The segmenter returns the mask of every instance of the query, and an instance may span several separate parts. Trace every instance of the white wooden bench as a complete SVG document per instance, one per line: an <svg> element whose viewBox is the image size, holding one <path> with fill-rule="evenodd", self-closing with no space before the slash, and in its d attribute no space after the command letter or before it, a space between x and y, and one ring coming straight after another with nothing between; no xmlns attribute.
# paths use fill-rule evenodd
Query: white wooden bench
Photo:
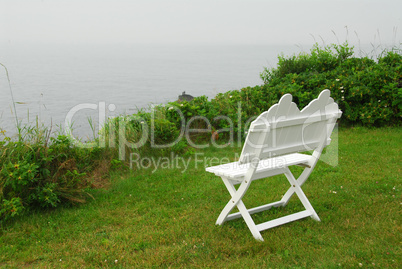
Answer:
<svg viewBox="0 0 402 269"><path fill-rule="evenodd" d="M324 147L330 143L330 137L337 120L342 114L337 105L331 97L329 90L323 90L320 95L301 111L297 107L292 101L292 97L289 93L282 97L279 102L263 113L255 120L251 124L239 161L212 167L205 168L207 171L221 177L231 196L230 200L224 208L218 218L216 224L222 225L225 221L243 217L253 236L258 240L263 241L260 231L310 216L316 220L320 220L301 188L315 167ZM291 186L280 201L256 207L248 210L242 200L250 186L251 182L258 179L269 177L284 173ZM285 206L295 192L306 210L256 225L250 215L251 214L267 210L273 207ZM294 177L289 168L292 164L305 167L298 179ZM314 151L311 155L298 153L298 152ZM240 212L229 214L236 206ZM241 185L236 189L237 184Z"/></svg>

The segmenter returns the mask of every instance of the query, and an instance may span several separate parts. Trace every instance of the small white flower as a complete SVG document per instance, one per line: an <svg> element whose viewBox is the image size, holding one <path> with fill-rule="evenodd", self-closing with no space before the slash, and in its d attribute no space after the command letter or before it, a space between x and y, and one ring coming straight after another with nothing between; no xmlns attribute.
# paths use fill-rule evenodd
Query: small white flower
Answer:
<svg viewBox="0 0 402 269"><path fill-rule="evenodd" d="M344 96L342 96L342 100L344 100Z"/></svg>
<svg viewBox="0 0 402 269"><path fill-rule="evenodd" d="M169 110L175 109L173 107L169 107L168 111Z"/></svg>
<svg viewBox="0 0 402 269"><path fill-rule="evenodd" d="M344 89L343 85L342 87L341 85L340 89Z"/></svg>
<svg viewBox="0 0 402 269"><path fill-rule="evenodd" d="M381 102L381 100L378 100L378 102Z"/></svg>
<svg viewBox="0 0 402 269"><path fill-rule="evenodd" d="M341 90L342 93L344 93L344 90Z"/></svg>
<svg viewBox="0 0 402 269"><path fill-rule="evenodd" d="M228 96L231 98L232 98L232 95Z"/></svg>
<svg viewBox="0 0 402 269"><path fill-rule="evenodd" d="M180 105L183 106L183 104Z"/></svg>
<svg viewBox="0 0 402 269"><path fill-rule="evenodd" d="M340 81L340 79L336 79L336 81Z"/></svg>
<svg viewBox="0 0 402 269"><path fill-rule="evenodd" d="M364 265L361 263L359 263L359 267L362 267Z"/></svg>
<svg viewBox="0 0 402 269"><path fill-rule="evenodd" d="M113 262L117 263L119 261L117 259Z"/></svg>

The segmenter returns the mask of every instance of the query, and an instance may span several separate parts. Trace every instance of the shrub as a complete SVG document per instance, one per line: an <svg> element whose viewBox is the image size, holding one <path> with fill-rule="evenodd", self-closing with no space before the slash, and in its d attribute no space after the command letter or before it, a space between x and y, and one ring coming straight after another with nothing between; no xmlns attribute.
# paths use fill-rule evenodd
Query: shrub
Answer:
<svg viewBox="0 0 402 269"><path fill-rule="evenodd" d="M304 107L312 98L317 96L324 89L331 89L331 95L338 103L344 114L341 120L342 124L358 124L368 126L399 125L401 116L401 83L402 79L401 70L402 57L399 50L387 51L380 56L377 62L366 57L362 58L353 57L353 48L346 45L334 45L321 49L317 46L313 47L310 54L301 54L287 58L279 57L278 68L270 70L266 69L261 75L267 92L271 92L278 97L283 94L289 92L294 96L294 100L300 107Z"/></svg>
<svg viewBox="0 0 402 269"><path fill-rule="evenodd" d="M177 111L169 109L167 106L159 105L161 106L154 106L150 112L144 109L133 115L128 115L111 118L100 132L100 134L106 142L106 146L110 148L119 148L119 150L124 147L125 156L129 156L130 153L135 152L141 155L161 155L170 153L172 150L178 153L184 152L187 145L182 145L171 148L166 145L174 144L179 137L181 132L181 118Z"/></svg>
<svg viewBox="0 0 402 269"><path fill-rule="evenodd" d="M83 203L88 195L86 189L91 186L92 182L90 175L97 167L98 161L104 158L109 159L110 154L99 148L83 148L75 147L67 136L60 135L54 139L46 135L37 135L33 141L31 138L34 131L43 134L47 131L40 132L36 129L26 128L27 134L23 136L20 135L20 140L15 142L4 135L0 145L0 221L19 215L25 211L34 208L53 208L63 204Z"/></svg>

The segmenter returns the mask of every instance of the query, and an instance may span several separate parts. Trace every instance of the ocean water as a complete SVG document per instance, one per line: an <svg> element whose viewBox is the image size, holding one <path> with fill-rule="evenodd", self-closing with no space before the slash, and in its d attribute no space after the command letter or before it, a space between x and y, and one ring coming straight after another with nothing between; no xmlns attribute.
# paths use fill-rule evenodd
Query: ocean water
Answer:
<svg viewBox="0 0 402 269"><path fill-rule="evenodd" d="M176 100L183 91L194 96L205 95L212 99L217 93L263 84L259 76L265 67L274 68L277 63L277 56L282 53L289 55L300 52L302 48L295 46L246 45L220 46L200 46L124 45L87 45L17 46L3 44L0 48L0 63L4 64L8 70L18 118L23 124L42 124L56 130L63 128L67 116L74 108L73 123L74 134L83 139L92 137L92 132L87 118L91 118L96 128L101 109L107 117L134 113L141 108L146 108L153 104L161 104ZM15 115L5 70L0 68L0 127L10 135L15 134Z"/></svg>

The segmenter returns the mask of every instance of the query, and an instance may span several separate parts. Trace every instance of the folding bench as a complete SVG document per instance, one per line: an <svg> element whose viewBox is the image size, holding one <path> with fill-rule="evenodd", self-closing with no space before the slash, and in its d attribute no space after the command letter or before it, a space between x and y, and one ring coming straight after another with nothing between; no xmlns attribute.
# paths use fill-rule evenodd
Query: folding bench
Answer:
<svg viewBox="0 0 402 269"><path fill-rule="evenodd" d="M307 217L320 221L319 217L308 200L301 188L315 167L324 147L330 144L330 136L338 119L342 113L338 106L330 96L330 90L323 90L320 95L301 111L297 107L290 94L285 94L278 103L273 106L267 111L258 116L251 124L247 136L239 161L206 168L207 171L221 177L230 194L231 198L222 211L217 220L216 224L221 225L226 221L242 217L256 239L263 241L260 231L264 230ZM280 201L256 207L248 210L242 200L252 181L273 176L284 173L291 186ZM305 208L303 211L256 225L250 215L251 214L267 210L273 207L285 206L295 192ZM303 171L296 180L288 167L294 165L305 167ZM229 214L236 206L240 212ZM312 155L297 152L313 151ZM235 185L241 184L236 190Z"/></svg>

